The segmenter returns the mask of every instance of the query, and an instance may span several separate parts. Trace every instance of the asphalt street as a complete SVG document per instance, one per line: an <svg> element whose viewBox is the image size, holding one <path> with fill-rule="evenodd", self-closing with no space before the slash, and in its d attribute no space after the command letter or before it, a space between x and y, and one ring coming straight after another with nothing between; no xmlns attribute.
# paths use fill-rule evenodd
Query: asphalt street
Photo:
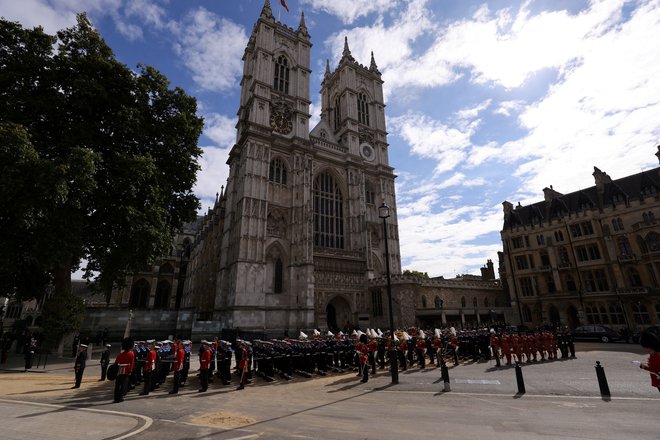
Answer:
<svg viewBox="0 0 660 440"><path fill-rule="evenodd" d="M497 368L488 362L465 364L450 368L451 392L444 392L439 368L401 372L399 385L391 386L389 372L381 371L364 385L351 373L267 384L259 379L242 391L213 384L207 393L197 393L196 379L176 397L162 389L145 398L131 393L122 404L110 404L112 382L97 382L95 366L89 367L81 389L69 390L73 374L62 365L54 366L52 372L29 375L23 384L18 373L0 374L0 408L5 416L0 421L2 439L34 439L37 432L53 433L48 438L58 438L62 429L68 439L126 438L153 439L280 439L289 438L342 439L370 439L435 438L452 439L481 437L491 439L660 439L660 392L651 387L649 376L631 362L646 358L637 346L624 344L579 344L576 359L524 364L522 368L527 393L518 394L514 368ZM597 360L604 366L612 398L603 398L600 394L594 366ZM37 407L35 403L57 405L53 407Z"/></svg>

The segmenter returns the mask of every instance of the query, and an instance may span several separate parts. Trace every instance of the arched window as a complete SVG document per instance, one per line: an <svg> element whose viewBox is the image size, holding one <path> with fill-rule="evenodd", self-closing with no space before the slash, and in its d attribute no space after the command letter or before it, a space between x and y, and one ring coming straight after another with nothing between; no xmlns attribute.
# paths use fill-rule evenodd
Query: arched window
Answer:
<svg viewBox="0 0 660 440"><path fill-rule="evenodd" d="M487 308L489 307L489 302L488 298L484 298L484 307Z"/></svg>
<svg viewBox="0 0 660 440"><path fill-rule="evenodd" d="M344 249L343 201L341 190L332 175L324 173L316 177L314 184L314 245L321 247Z"/></svg>
<svg viewBox="0 0 660 440"><path fill-rule="evenodd" d="M358 94L358 122L365 125L369 125L369 111L367 95L362 92Z"/></svg>
<svg viewBox="0 0 660 440"><path fill-rule="evenodd" d="M288 62L287 58L283 55L278 57L275 63L274 84L275 90L281 92L285 94L289 93L289 70Z"/></svg>
<svg viewBox="0 0 660 440"><path fill-rule="evenodd" d="M422 308L427 308L427 300L425 296L422 296Z"/></svg>
<svg viewBox="0 0 660 440"><path fill-rule="evenodd" d="M285 185L287 184L287 171L286 167L281 159L278 158L271 161L269 167L269 181L280 184Z"/></svg>
<svg viewBox="0 0 660 440"><path fill-rule="evenodd" d="M526 305L523 305L522 307L523 321L526 322L532 322L532 316L530 308Z"/></svg>
<svg viewBox="0 0 660 440"><path fill-rule="evenodd" d="M144 279L140 279L134 283L131 289L131 293L129 303L130 307L142 308L146 308L149 296L150 290L150 286L149 282Z"/></svg>
<svg viewBox="0 0 660 440"><path fill-rule="evenodd" d="M631 287L641 287L642 283L640 275L638 271L634 268L630 268L628 271L628 279Z"/></svg>
<svg viewBox="0 0 660 440"><path fill-rule="evenodd" d="M169 308L169 302L171 290L171 286L169 282L161 279L157 285L156 296L155 295L154 308L156 309L165 308Z"/></svg>
<svg viewBox="0 0 660 440"><path fill-rule="evenodd" d="M569 264L569 258L567 250L564 246L561 246L558 251L559 255L559 260L560 264L565 264L563 265Z"/></svg>
<svg viewBox="0 0 660 440"><path fill-rule="evenodd" d="M334 115L334 126L335 130L338 130L340 126L341 120L341 116L340 103L341 105L340 97L335 98Z"/></svg>
<svg viewBox="0 0 660 440"><path fill-rule="evenodd" d="M282 260L278 258L275 263L274 272L274 293L283 293L283 267Z"/></svg>
<svg viewBox="0 0 660 440"><path fill-rule="evenodd" d="M655 232L651 232L647 235L646 239L646 243L647 247L650 252L660 251L660 234L659 234Z"/></svg>
<svg viewBox="0 0 660 440"><path fill-rule="evenodd" d="M465 308L466 306L466 299L467 298L463 297L461 299L461 307Z"/></svg>
<svg viewBox="0 0 660 440"><path fill-rule="evenodd" d="M443 303L439 296L436 296L434 300L434 305L436 310L438 310L442 309Z"/></svg>
<svg viewBox="0 0 660 440"><path fill-rule="evenodd" d="M620 237L618 240L618 244L621 257L622 256L631 256L632 254L632 249L629 241L627 237Z"/></svg>

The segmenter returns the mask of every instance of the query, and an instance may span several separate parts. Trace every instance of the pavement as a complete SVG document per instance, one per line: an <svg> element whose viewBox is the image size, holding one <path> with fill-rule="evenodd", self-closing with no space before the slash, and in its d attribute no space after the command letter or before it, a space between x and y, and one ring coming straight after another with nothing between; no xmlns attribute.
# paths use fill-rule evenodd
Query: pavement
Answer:
<svg viewBox="0 0 660 440"><path fill-rule="evenodd" d="M413 369L400 373L400 384L391 386L389 371L382 370L363 385L353 373L269 383L259 379L242 391L235 391L235 386L212 385L207 393L197 393L196 378L176 396L168 395L169 386L144 398L131 391L122 404L111 404L112 382L98 382L98 360L89 363L80 389L73 390L73 358L51 358L45 367L22 374L22 358L14 356L0 372L0 426L2 439L34 439L37 433L48 433L47 438L87 439L116 438L163 439L257 439L306 438L339 439L464 438L484 435L491 439L543 439L551 436L557 439L660 439L660 393L650 386L650 377L631 362L646 357L638 346L630 344L580 344L576 359L522 364L526 393L518 393L515 369L511 367L496 368L493 362L466 363L449 369L451 391L445 392L439 368ZM597 360L603 365L612 397L601 396L595 368ZM196 368L194 356L191 371Z"/></svg>

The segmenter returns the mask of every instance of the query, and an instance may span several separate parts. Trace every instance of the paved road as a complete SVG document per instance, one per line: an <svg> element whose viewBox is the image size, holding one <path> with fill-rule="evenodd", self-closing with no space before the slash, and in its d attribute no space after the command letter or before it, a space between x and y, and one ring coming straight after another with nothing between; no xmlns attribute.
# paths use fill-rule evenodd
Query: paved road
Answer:
<svg viewBox="0 0 660 440"><path fill-rule="evenodd" d="M523 365L527 393L518 396L514 368L497 369L489 363L466 364L450 369L452 391L443 394L439 368L402 372L399 386L389 386L389 373L381 372L366 384L361 384L353 373L290 382L258 383L241 392L214 384L207 394L197 394L195 381L178 396L170 396L163 389L146 398L131 393L123 404L110 404L111 383L96 383L96 377L85 378L81 390L68 390L71 377L56 376L58 372L29 376L35 378L53 375L36 388L17 387L5 398L143 415L155 422L134 437L141 439L261 439L306 438L329 439L444 439L485 437L491 439L543 439L551 436L556 439L660 439L660 393L650 386L650 378L630 362L645 359L642 351L633 345L617 344L580 344L577 359ZM84 438L113 438L143 427L138 420L120 416L122 422L110 424L116 431ZM594 367L597 360L604 366L613 398L604 400L600 395ZM78 411L61 411L53 412L61 420L77 415ZM0 394L3 394L3 375L0 375ZM78 426L79 420L70 420L69 426ZM239 428L231 428L231 422L238 422Z"/></svg>

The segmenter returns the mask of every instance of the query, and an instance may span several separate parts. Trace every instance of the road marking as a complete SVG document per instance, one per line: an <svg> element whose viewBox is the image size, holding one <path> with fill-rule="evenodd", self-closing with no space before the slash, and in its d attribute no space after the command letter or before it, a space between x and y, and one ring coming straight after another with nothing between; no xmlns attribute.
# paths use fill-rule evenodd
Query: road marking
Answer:
<svg viewBox="0 0 660 440"><path fill-rule="evenodd" d="M50 404L34 402L28 402L9 399L0 399L0 402L29 405L53 408L65 408L70 410L74 410L100 413L103 414L111 414L134 418L141 419L145 423L136 430L120 436L118 437L113 437L113 440L121 440L129 438L138 434L146 430L152 425L153 421L150 417L134 413L123 412L110 410L105 410L89 408L82 408L74 406Z"/></svg>
<svg viewBox="0 0 660 440"><path fill-rule="evenodd" d="M488 393L454 392L444 392L440 389L432 391L412 390L397 390L371 389L370 391L376 392L393 393L424 394L463 395L466 396L481 396L498 397L511 398L514 396L501 393ZM525 393L522 397L551 398L555 399L559 398L574 399L579 399L602 400L602 396L590 396L560 395L556 394L550 395L543 395L529 394ZM656 398L632 397L612 397L608 400L637 401L651 401L658 402L660 399Z"/></svg>
<svg viewBox="0 0 660 440"><path fill-rule="evenodd" d="M472 384L493 385L501 385L500 381L498 380L487 380L483 379L479 380L471 379L454 379L454 382L458 384Z"/></svg>
<svg viewBox="0 0 660 440"><path fill-rule="evenodd" d="M228 439L226 440L244 440L254 438L260 437L259 436L258 434L254 434L252 435L244 436L240 437L236 437Z"/></svg>

